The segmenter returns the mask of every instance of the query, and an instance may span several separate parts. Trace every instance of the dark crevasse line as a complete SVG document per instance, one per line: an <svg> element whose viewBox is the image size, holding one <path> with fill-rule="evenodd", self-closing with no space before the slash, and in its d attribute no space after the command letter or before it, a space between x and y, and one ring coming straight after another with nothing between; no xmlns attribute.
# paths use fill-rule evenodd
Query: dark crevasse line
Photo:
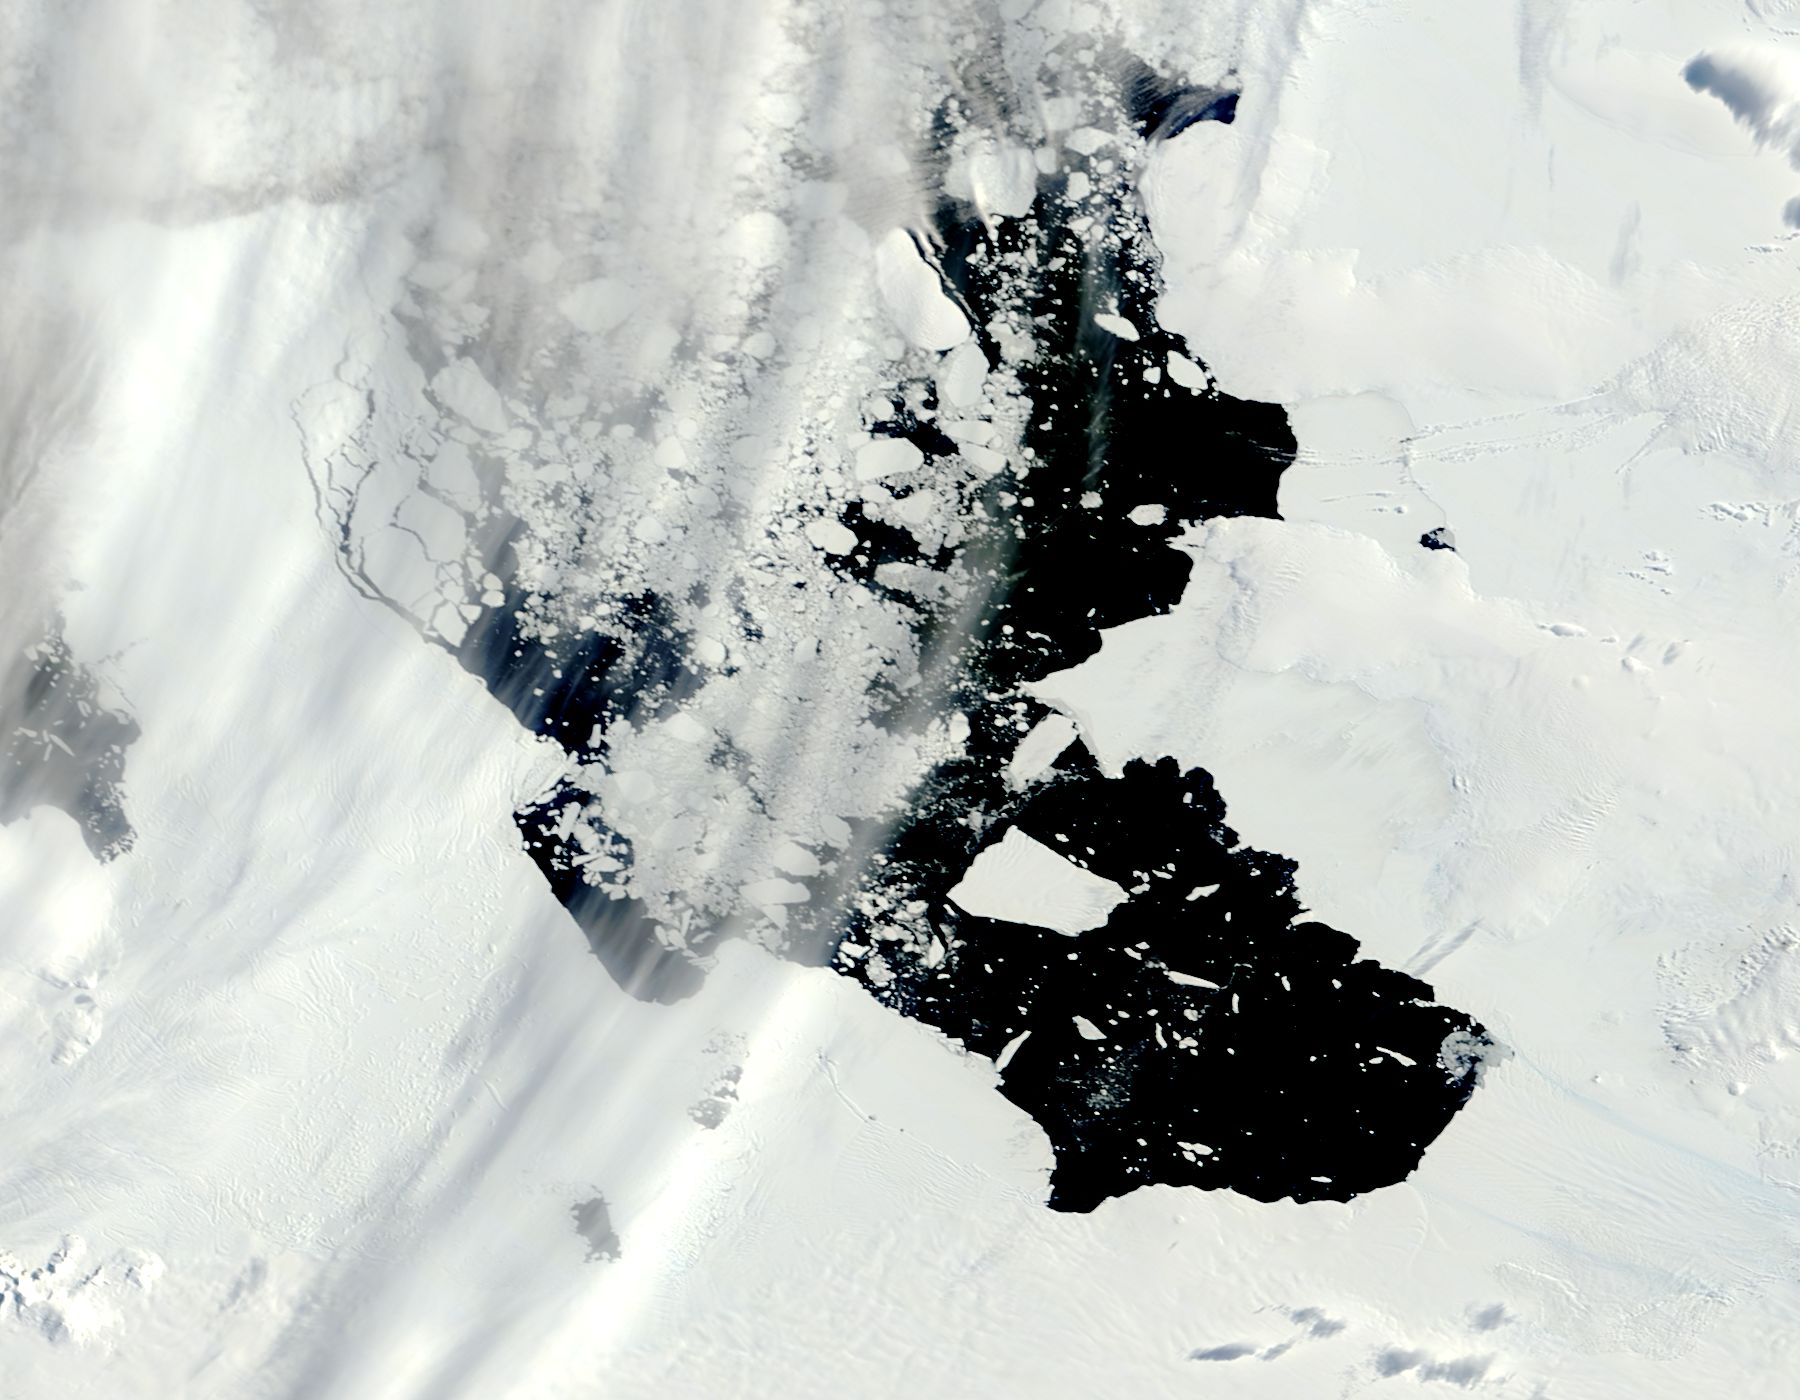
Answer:
<svg viewBox="0 0 1800 1400"><path fill-rule="evenodd" d="M0 713L9 717L10 730L0 741L0 825L9 824L37 806L55 806L77 822L91 855L104 862L126 853L135 836L125 810L123 787L127 749L141 733L132 718L103 704L95 675L75 661L56 619L0 676Z"/></svg>
<svg viewBox="0 0 1800 1400"><path fill-rule="evenodd" d="M989 324L1009 318L1036 326L1037 354L1015 370L1030 404L1027 476L996 489L996 504L1016 526L1005 572L967 652L965 680L952 699L972 725L967 754L937 771L876 858L835 963L888 1005L1003 1063L1002 1092L1044 1127L1055 1153L1051 1206L1078 1211L1152 1182L1225 1187L1261 1200L1342 1200L1404 1179L1472 1092L1489 1039L1468 1015L1434 1003L1429 985L1358 957L1353 937L1302 918L1289 859L1240 846L1209 775L1165 760L1107 779L1077 741L1035 787L1012 790L1003 770L1021 736L1049 712L1020 688L1095 653L1101 628L1168 611L1182 596L1191 562L1167 543L1189 521L1243 514L1278 518L1275 492L1296 447L1281 408L1220 395L1181 341L1157 326L1158 260L1130 192L1112 201L1106 235L1075 229L1060 180L1050 180L1030 215L993 232L973 208L945 203L933 234L942 276L972 316L991 365L1002 353ZM980 850L1012 826L1132 893L1103 927L1077 936L967 915L946 898ZM1146 102L1142 76L1128 91L1148 132L1180 104ZM1122 317L1136 337L1109 332L1094 314ZM1215 103L1212 119L1228 120L1235 107Z"/></svg>

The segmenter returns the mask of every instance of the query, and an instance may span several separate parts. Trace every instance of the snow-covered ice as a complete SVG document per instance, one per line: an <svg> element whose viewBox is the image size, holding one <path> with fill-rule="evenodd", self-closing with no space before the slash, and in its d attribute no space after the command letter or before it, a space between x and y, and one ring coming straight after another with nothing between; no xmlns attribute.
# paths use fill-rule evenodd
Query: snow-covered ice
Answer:
<svg viewBox="0 0 1800 1400"><path fill-rule="evenodd" d="M19 9L0 30L0 265L13 349L0 391L0 636L8 662L54 616L101 709L133 722L121 785L131 844L100 861L77 816L43 803L0 830L0 1393L41 1396L1355 1395L1462 1389L1503 1398L1791 1394L1800 1222L1794 570L1800 335L1793 285L1799 44L1780 4L1439 6L1104 0L939 4L217 4L180 21L141 0ZM1048 1039L1019 1033L992 1063L773 942L831 900L899 801L969 740L897 595L964 627L983 601L969 502L1025 458L1014 390L937 268L923 203L958 180L991 228L1021 216L1040 177L1086 201L1138 145L1075 80L1114 74L1127 54L1237 107L1150 147L1140 181L1167 284L1152 318L1087 306L1092 324L1135 344L1178 331L1158 392L1280 403L1299 445L1272 517L1211 518L1179 540L1187 584L1171 610L1105 629L1094 655L1040 681L1001 759L1017 794L1077 750L1108 776L1168 756L1211 773L1243 843L1292 857L1304 905L1487 1026L1507 1055L1446 1041L1437 1064L1366 1042L1367 1073L1479 1072L1483 1083L1405 1182L1338 1203L1152 1185L1080 1214L1046 1211L1047 1133L997 1091ZM549 625L579 636L597 603L667 593L692 667L608 730L603 764L529 732L456 653L508 591L567 602ZM952 898L1046 959L1074 955L1133 895L1012 826L991 830ZM562 837L704 977L670 1005L627 995L544 882L511 815L554 792ZM1083 1004L1072 1031L1100 1051L1121 1042L1117 1008ZM1236 1005L1227 978L1164 969L1163 991ZM953 94L968 138L934 151L933 107ZM860 965L884 969L911 912L898 907ZM1159 1006L1157 1044L1177 1044L1197 1023ZM1170 443L1184 474L1213 470L1205 444ZM975 72L998 72L1033 101L1011 110ZM522 529L490 537L492 498Z"/></svg>

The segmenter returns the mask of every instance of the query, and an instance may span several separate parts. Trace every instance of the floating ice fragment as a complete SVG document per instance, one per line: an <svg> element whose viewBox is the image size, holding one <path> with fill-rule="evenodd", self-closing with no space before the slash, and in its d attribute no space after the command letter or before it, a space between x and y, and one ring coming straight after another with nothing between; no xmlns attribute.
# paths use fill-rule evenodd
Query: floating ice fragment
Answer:
<svg viewBox="0 0 1800 1400"><path fill-rule="evenodd" d="M1177 351L1170 351L1167 358L1167 369L1170 377L1177 385L1196 391L1208 388L1208 376L1204 368L1189 357Z"/></svg>
<svg viewBox="0 0 1800 1400"><path fill-rule="evenodd" d="M1049 768L1075 738L1077 731L1073 721L1061 714L1052 714L1042 720L1020 741L1008 765L1006 777L1010 786L1023 787Z"/></svg>
<svg viewBox="0 0 1800 1400"><path fill-rule="evenodd" d="M972 342L963 342L945 355L939 370L937 381L941 399L952 407L968 407L980 399L989 366L984 352Z"/></svg>
<svg viewBox="0 0 1800 1400"><path fill-rule="evenodd" d="M699 743L711 737L712 731L690 714L685 712L678 712L665 721L663 727L665 732L677 739L687 743Z"/></svg>
<svg viewBox="0 0 1800 1400"><path fill-rule="evenodd" d="M1070 936L1105 925L1113 909L1128 899L1120 885L1083 869L1014 826L1000 840L983 849L947 897L969 914L1044 928Z"/></svg>
<svg viewBox="0 0 1800 1400"><path fill-rule="evenodd" d="M741 892L747 903L760 906L800 904L808 901L810 894L806 886L796 881L779 878L769 878L748 883L741 887Z"/></svg>
<svg viewBox="0 0 1800 1400"><path fill-rule="evenodd" d="M444 408L457 414L475 428L492 433L504 432L510 423L500 395L474 362L465 358L457 358L436 373L431 383L432 392Z"/></svg>
<svg viewBox="0 0 1800 1400"><path fill-rule="evenodd" d="M821 518L809 522L804 528L805 536L815 546L830 555L847 555L854 551L859 541L855 532L838 521Z"/></svg>
<svg viewBox="0 0 1800 1400"><path fill-rule="evenodd" d="M883 437L867 441L856 450L855 473L858 480L866 482L901 472L916 469L923 465L924 455L916 445L904 438Z"/></svg>
<svg viewBox="0 0 1800 1400"><path fill-rule="evenodd" d="M1006 459L1003 454L993 448L972 443L960 444L959 454L963 459L983 474L989 476L998 475L1006 467Z"/></svg>
<svg viewBox="0 0 1800 1400"><path fill-rule="evenodd" d="M986 143L969 157L968 174L975 203L985 217L1021 217L1029 212L1035 197L1037 174L1036 163L1032 151L1016 146L997 147Z"/></svg>
<svg viewBox="0 0 1800 1400"><path fill-rule="evenodd" d="M1002 1049L995 1061L995 1069L1002 1072L1008 1065L1030 1035L1030 1030L1026 1030L1011 1038Z"/></svg>
<svg viewBox="0 0 1800 1400"><path fill-rule="evenodd" d="M889 232L876 247L877 286L901 333L914 344L929 350L949 350L968 337L968 323L954 302L944 293L936 271L923 261L908 231L898 228Z"/></svg>
<svg viewBox="0 0 1800 1400"><path fill-rule="evenodd" d="M773 862L777 868L792 876L808 877L821 873L821 863L811 851L791 840L783 840L776 845L771 854Z"/></svg>

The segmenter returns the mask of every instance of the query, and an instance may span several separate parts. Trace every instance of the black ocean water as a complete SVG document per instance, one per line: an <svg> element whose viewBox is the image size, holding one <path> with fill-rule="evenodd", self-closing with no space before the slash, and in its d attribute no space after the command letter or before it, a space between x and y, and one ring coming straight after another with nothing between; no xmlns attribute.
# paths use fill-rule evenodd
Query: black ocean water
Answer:
<svg viewBox="0 0 1800 1400"><path fill-rule="evenodd" d="M1170 543L1188 523L1229 516L1278 518L1277 487L1296 450L1284 411L1170 377L1171 354L1199 358L1156 321L1160 263L1134 188L1120 167L1077 197L1063 174L1043 178L1030 214L997 222L947 196L915 238L968 318L990 367L1003 367L1009 342L994 327L1029 325L1033 350L1007 368L1030 406L1021 459L982 494L991 585L974 617L919 610L919 631L949 710L968 719L965 752L937 768L892 825L865 834L859 870L817 898L811 924L789 952L857 980L892 1011L932 1026L976 1055L1005 1060L1000 1090L1042 1126L1055 1152L1050 1206L1078 1212L1152 1182L1230 1189L1260 1200L1342 1200L1404 1179L1474 1090L1489 1037L1468 1015L1437 1003L1429 984L1358 957L1355 937L1304 917L1289 858L1242 845L1209 774L1165 759L1106 776L1078 741L1031 787L1009 786L1004 770L1021 736L1050 712L1023 688L1098 651L1101 629L1168 611L1182 596L1192 561ZM677 703L691 681L668 599L631 599L627 629L546 643L520 621L526 598L515 590L473 626L458 656L527 727L585 758L603 757L612 724ZM699 987L706 938L672 949L622 882L595 881L565 819L571 803L605 828L589 797L569 788L550 792L515 816L527 850L612 975L637 997L675 1001ZM980 850L1014 826L1131 893L1104 927L1075 937L968 915L946 898ZM1164 85L1141 66L1127 73L1117 100L1145 142L1177 140L1197 122L1233 120L1237 94ZM944 564L853 505L841 517L861 543L840 565L846 577L874 591L881 563ZM929 392L900 396L870 431L909 438L931 459L953 455ZM608 834L609 863L629 871L630 843ZM1124 318L1136 335L1109 332L1095 314ZM1076 1016L1103 1031L1098 1041L1079 1033ZM964 115L947 108L940 125L952 131Z"/></svg>

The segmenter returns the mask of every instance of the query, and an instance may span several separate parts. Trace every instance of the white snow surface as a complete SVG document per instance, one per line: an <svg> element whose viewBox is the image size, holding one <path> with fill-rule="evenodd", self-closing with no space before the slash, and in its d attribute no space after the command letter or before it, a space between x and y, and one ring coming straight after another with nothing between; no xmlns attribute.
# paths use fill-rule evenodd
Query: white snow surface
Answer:
<svg viewBox="0 0 1800 1400"><path fill-rule="evenodd" d="M1490 1027L1511 1050L1405 1183L1338 1205L1152 1187L1077 1216L1045 1210L1046 1139L996 1091L996 1071L832 974L727 942L698 997L673 1007L636 1003L613 986L519 849L509 814L556 766L452 658L346 582L320 520L302 444L350 439L364 393L423 394L482 434L516 432L504 387L455 353L416 383L395 370L396 305L431 300L443 344L475 343L519 308L457 291L538 180L713 232L734 268L699 290L742 316L745 357L830 335L816 305L753 326L741 279L784 259L786 223L712 198L788 178L756 134L799 130L852 174L782 192L855 284L858 353L962 339L908 264L878 329L877 251L911 215L894 56L941 59L930 13L702 0L568 7L211 4L191 23L136 0L14 9L0 28L9 117L1 137L0 285L34 327L4 428L53 471L6 466L7 629L41 591L142 727L126 776L136 849L101 868L55 810L0 828L0 1391L23 1397L1241 1396L1455 1393L1590 1400L1791 1396L1800 1323L1800 935L1796 934L1800 649L1792 602L1800 497L1800 318L1793 314L1791 6L1311 1L1003 0L1013 60L1103 33L1195 83L1243 85L1237 122L1196 126L1156 154L1148 193L1170 284L1160 311L1229 392L1288 404L1301 445L1275 520L1219 521L1188 536L1194 580L1174 612L1110 631L1097 657L1041 686L1106 766L1168 753L1212 771L1245 840L1296 858L1305 903ZM690 239L634 246L649 296L625 295L532 234L517 265L559 325L612 334L649 374L680 339L660 292L689 274ZM400 607L438 609L450 565L415 522L369 560ZM783 815L735 877L774 897L802 816ZM569 1212L602 1193L621 1257L590 1263ZM731 1113L709 1131L689 1118L725 1056L742 1072ZM364 503L384 528L409 491L376 476ZM667 726L641 735L642 773L679 761ZM867 764L904 777L925 758L900 744ZM1418 550L1419 533L1448 522L1458 552ZM1086 133L1078 113L1045 106L1044 129ZM825 52L844 80L795 86ZM680 816L639 797L646 833ZM1014 199L1004 159L981 186Z"/></svg>

